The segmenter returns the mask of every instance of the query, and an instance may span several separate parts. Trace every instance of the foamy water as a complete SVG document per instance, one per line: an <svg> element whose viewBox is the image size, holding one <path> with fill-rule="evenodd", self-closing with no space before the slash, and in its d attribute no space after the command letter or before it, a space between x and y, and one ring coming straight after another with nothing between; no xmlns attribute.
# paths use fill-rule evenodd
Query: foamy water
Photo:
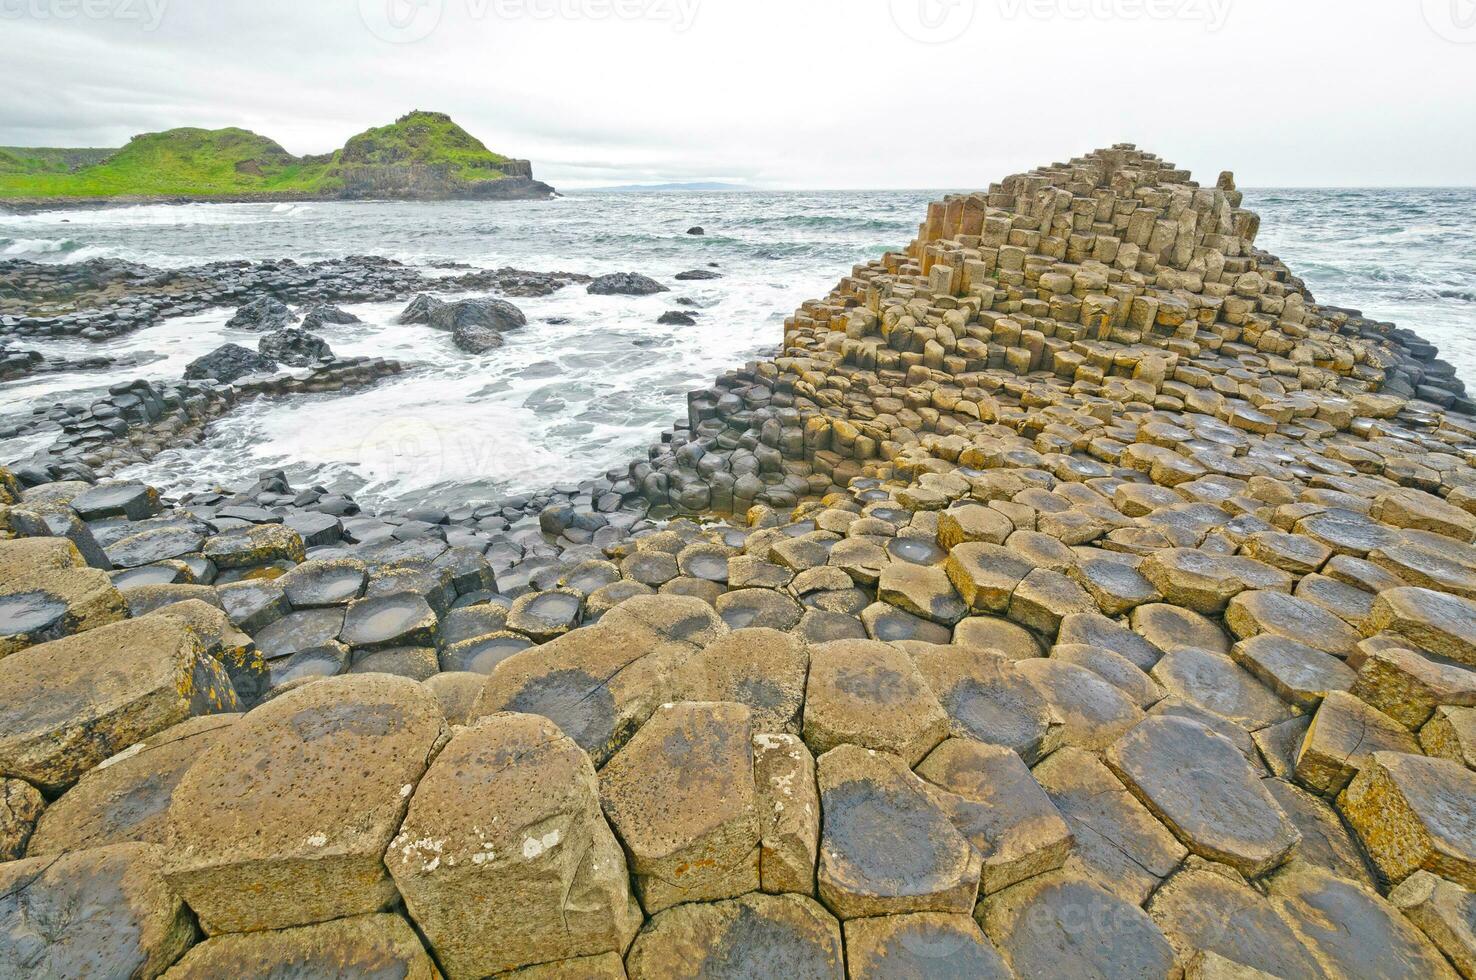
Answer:
<svg viewBox="0 0 1476 980"><path fill-rule="evenodd" d="M1466 189L1298 189L1248 192L1246 204L1263 215L1258 244L1279 255L1309 285L1319 302L1360 309L1373 318L1392 321L1440 347L1441 356L1456 366L1459 378L1476 388L1476 190Z"/></svg>

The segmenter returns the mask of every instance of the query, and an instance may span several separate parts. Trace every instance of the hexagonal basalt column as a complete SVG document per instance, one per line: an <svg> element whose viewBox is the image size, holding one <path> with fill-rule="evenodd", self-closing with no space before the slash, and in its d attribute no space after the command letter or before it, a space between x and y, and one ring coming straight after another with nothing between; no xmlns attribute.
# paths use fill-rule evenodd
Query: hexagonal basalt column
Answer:
<svg viewBox="0 0 1476 980"><path fill-rule="evenodd" d="M755 783L750 712L746 706L728 702L684 702L662 706L600 773L600 793L605 810L628 851L644 908L649 914L680 903L731 897L758 889L761 828Z"/></svg>
<svg viewBox="0 0 1476 980"><path fill-rule="evenodd" d="M419 783L400 830L385 852L385 861L410 913L430 942L450 977L480 977L532 964L623 950L641 921L629 887L624 856L600 812L595 771L584 752L547 719L535 715L498 714L459 731L436 758Z"/></svg>

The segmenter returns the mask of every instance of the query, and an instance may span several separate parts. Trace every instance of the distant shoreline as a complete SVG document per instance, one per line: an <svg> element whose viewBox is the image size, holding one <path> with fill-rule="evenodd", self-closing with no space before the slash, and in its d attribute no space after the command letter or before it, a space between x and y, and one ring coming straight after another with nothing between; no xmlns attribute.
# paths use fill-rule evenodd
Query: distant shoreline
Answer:
<svg viewBox="0 0 1476 980"><path fill-rule="evenodd" d="M26 214L44 211L73 210L88 210L153 205L273 203L304 203L349 202L378 203L454 201L546 201L562 196L548 184L523 178L505 178L496 184L519 182L518 186L509 188L507 193L436 197L421 196L391 197L352 197L270 192L213 196L175 195L119 195L104 197L73 197L0 199L0 213Z"/></svg>

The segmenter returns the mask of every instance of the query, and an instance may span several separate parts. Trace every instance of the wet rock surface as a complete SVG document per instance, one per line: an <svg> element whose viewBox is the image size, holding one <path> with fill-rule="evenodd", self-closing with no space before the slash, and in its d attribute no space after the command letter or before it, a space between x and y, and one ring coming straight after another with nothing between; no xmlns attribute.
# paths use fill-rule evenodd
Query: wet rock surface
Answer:
<svg viewBox="0 0 1476 980"><path fill-rule="evenodd" d="M1254 878L1281 864L1301 839L1298 831L1261 785L1253 770L1231 741L1185 718L1160 717L1148 719L1113 745L1106 754L1106 762L1124 783L1194 853L1227 864Z"/></svg>
<svg viewBox="0 0 1476 980"><path fill-rule="evenodd" d="M810 980L838 980L845 975L839 923L818 904L800 896L753 895L709 904L685 904L655 915L639 935L627 956L627 971L632 980L654 980L669 977L782 975Z"/></svg>
<svg viewBox="0 0 1476 980"><path fill-rule="evenodd" d="M844 927L848 964L852 976L965 976L991 980L1013 976L1002 957L975 922L967 916L938 913L914 913L847 920Z"/></svg>
<svg viewBox="0 0 1476 980"><path fill-rule="evenodd" d="M219 261L182 269L160 270L108 258L72 264L42 264L16 259L0 261L0 274L17 287L0 298L0 314L7 317L6 325L18 336L67 335L98 342L153 325L165 317L185 315L220 306L235 307L236 327L267 332L291 326L298 318L286 303L303 303L301 329L356 322L332 303L394 300L430 289L453 291L491 290L512 297L546 295L571 284L590 283L591 276L566 272L533 272L511 268L459 271L449 276L428 276L417 269L382 257L358 255L306 263L291 260Z"/></svg>
<svg viewBox="0 0 1476 980"><path fill-rule="evenodd" d="M208 425L244 403L257 398L279 398L369 386L405 370L398 361L375 358L353 357L315 361L301 370L283 370L261 354L236 345L227 345L197 360L203 380L188 380L175 384L139 380L111 385L106 395L89 404L58 404L18 422L0 422L0 436L50 433L54 442L16 465L33 482L105 477L131 464L148 461L169 448L193 444L204 438ZM235 376L231 384L216 379L216 367Z"/></svg>
<svg viewBox="0 0 1476 980"><path fill-rule="evenodd" d="M268 352L254 352L239 345L228 343L193 361L185 368L184 377L188 380L210 380L228 384L233 383L249 375L274 373L277 368L277 362Z"/></svg>
<svg viewBox="0 0 1476 980"><path fill-rule="evenodd" d="M1117 146L934 203L908 248L863 264L786 321L780 355L734 369L688 397L687 415L641 459L591 479L472 506L366 514L350 496L290 483L284 471L175 500L109 474L199 434L244 400L369 384L400 370L393 362L328 360L254 379L114 384L102 398L0 424L0 436L48 431L55 443L0 475L0 857L9 858L0 972L216 974L299 962L408 976L843 975L1095 976L1444 975L1470 968L1476 796L1476 417L1455 373L1414 333L1317 301L1289 268L1254 244L1258 223L1227 173L1211 186L1131 146ZM469 270L434 279L385 259L219 264L164 273L114 263L0 264L27 303L0 294L6 352L41 334L98 341L209 307L237 307L260 332L354 330L332 303L407 301L406 322L440 323L454 342L485 351L516 320L499 303L572 286L643 296L665 287L643 277ZM5 354L7 370L39 371L33 358Z"/></svg>
<svg viewBox="0 0 1476 980"><path fill-rule="evenodd" d="M229 327L248 330L265 331L279 330L289 326L295 319L290 309L280 300L271 296L262 296L241 305L227 323Z"/></svg>
<svg viewBox="0 0 1476 980"><path fill-rule="evenodd" d="M325 340L307 330L289 327L268 334L262 337L258 344L259 353L270 361L295 367L304 367L319 361L332 361L333 355L331 348ZM221 378L228 381L235 379Z"/></svg>
<svg viewBox="0 0 1476 980"><path fill-rule="evenodd" d="M42 814L26 852L32 856L61 853L134 841L162 845L165 839L165 820L175 786L198 756L223 738L228 738L239 714L206 715L172 726L109 759L87 773L76 786Z"/></svg>
<svg viewBox="0 0 1476 980"><path fill-rule="evenodd" d="M943 806L896 756L845 744L818 759L818 780L823 813L818 876L820 899L841 918L925 911L969 913L978 897L981 858L955 826Z"/></svg>
<svg viewBox="0 0 1476 980"><path fill-rule="evenodd" d="M1060 870L1022 882L982 906L977 914L987 935L999 947L1018 976L1174 977L1180 972L1173 949L1157 926L1140 908L1114 896L1091 881Z"/></svg>
<svg viewBox="0 0 1476 980"><path fill-rule="evenodd" d="M592 294L603 295L625 295L642 296L670 290L664 286L647 276L637 273L623 272L609 274L597 277L587 286L587 291Z"/></svg>
<svg viewBox="0 0 1476 980"><path fill-rule="evenodd" d="M0 971L10 976L158 976L180 957L195 940L196 930L187 907L161 877L159 847L143 844L125 844L44 858L34 858L0 864L0 920L4 926L4 938L0 940Z"/></svg>

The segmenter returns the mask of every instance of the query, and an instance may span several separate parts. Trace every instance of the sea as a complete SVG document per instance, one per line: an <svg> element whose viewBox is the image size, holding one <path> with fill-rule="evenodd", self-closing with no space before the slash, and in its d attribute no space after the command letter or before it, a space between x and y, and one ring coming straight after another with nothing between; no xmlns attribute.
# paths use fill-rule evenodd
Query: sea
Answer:
<svg viewBox="0 0 1476 980"><path fill-rule="evenodd" d="M213 424L204 440L123 472L174 493L248 483L261 471L283 468L295 486L320 485L353 493L371 507L473 504L598 476L641 455L685 409L685 395L725 372L777 352L784 318L806 299L822 296L857 264L906 245L937 191L571 193L547 202L192 204L0 215L0 257L59 263L114 257L163 268L229 259L316 259L372 253L444 274L445 263L583 273L642 272L673 288L651 297L594 296L574 285L545 298L515 299L530 321L498 350L477 357L461 352L440 331L395 322L404 302L343 305L364 322L323 328L335 354L397 358L408 370L370 389L249 403ZM1246 191L1246 205L1263 215L1259 244L1282 257L1319 300L1407 326L1435 344L1469 385L1476 378L1476 189L1261 189ZM0 418L29 413L39 405L90 401L115 382L136 378L174 382L191 360L229 341L255 347L259 335L226 328L232 309L175 318L96 347L86 341L25 341L51 358L104 353L133 359L128 369L50 374L0 384ZM41 435L0 446L0 462L24 457L50 440ZM661 313L682 307L699 313L695 327L658 325ZM710 267L723 278L679 283L676 272Z"/></svg>

